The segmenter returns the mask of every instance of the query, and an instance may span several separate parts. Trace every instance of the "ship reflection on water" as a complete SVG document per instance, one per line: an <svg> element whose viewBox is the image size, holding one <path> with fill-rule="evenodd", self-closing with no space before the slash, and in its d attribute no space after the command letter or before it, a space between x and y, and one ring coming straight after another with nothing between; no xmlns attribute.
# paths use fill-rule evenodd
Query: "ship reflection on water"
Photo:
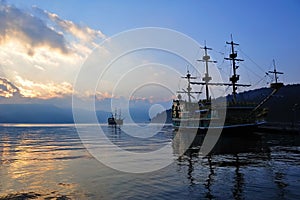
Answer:
<svg viewBox="0 0 300 200"><path fill-rule="evenodd" d="M191 133L191 137L188 132L180 133L178 132L173 144L175 154L179 155L177 160L179 166L187 165L186 171L190 186L192 187L200 183L203 176L199 176L199 169L206 172L205 182L202 182L206 190L205 199L214 199L222 196L220 191L224 192L225 197L230 197L234 199L241 199L250 198L249 194L264 199L271 197L282 199L289 199L300 198L299 194L290 194L291 188L299 187L300 178L298 173L300 172L300 135L296 134L273 134L255 133L248 137L232 136L221 136L210 153L204 156L202 154L201 149L205 136ZM190 144L186 151L181 156L182 150L188 144ZM271 181L268 186L264 185L267 179ZM269 194L272 190L276 191L276 194ZM263 188L260 194L256 193L261 190L258 188ZM228 190L227 186L232 187ZM190 139L195 136L194 140ZM291 169L295 170L292 173ZM298 175L295 177L291 176Z"/></svg>

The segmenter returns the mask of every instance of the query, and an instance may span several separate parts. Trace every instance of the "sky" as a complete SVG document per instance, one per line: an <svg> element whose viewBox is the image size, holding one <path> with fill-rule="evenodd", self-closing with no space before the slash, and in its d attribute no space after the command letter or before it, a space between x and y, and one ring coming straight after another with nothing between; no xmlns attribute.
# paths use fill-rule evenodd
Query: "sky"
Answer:
<svg viewBox="0 0 300 200"><path fill-rule="evenodd" d="M83 66L90 56L101 43L111 37L132 29L147 27L156 27L170 29L184 34L203 46L205 41L213 50L209 52L212 58L218 61L216 67L226 82L231 74L230 64L222 59L227 56L229 47L225 42L229 40L232 33L234 41L240 44L237 48L240 57L245 60L237 71L241 76L240 83L249 82L253 85L250 89L265 87L272 79L264 73L273 69L272 60L275 59L278 70L285 73L279 79L286 84L300 83L299 73L300 69L299 59L300 45L300 0L268 0L264 1L252 0L239 1L235 0L204 1L200 0L173 1L163 0L143 1L137 0L119 1L115 0L97 1L65 0L61 1L45 0L8 0L0 2L0 94L2 103L55 99L56 103L60 99L69 99L74 94L83 99L93 97L93 88L87 88L84 92L74 91L74 83ZM96 94L99 101L106 98L118 98L123 97L151 101L168 101L170 97L174 96L174 91L180 90L185 86L180 86L180 76L176 77L176 72L169 76L167 66L174 66L178 74L184 74L188 67L189 63L171 54L146 50L132 54L115 62L111 71L107 71L99 82ZM203 64L195 64L197 59L201 59L203 51L192 52L195 61L190 68L190 72L195 67L200 67L198 76L203 76ZM135 80L148 80L153 82L166 79L165 87L143 84ZM100 51L102 57L110 53L106 48ZM122 49L127 45L126 42L114 47ZM93 67L103 67L100 62ZM141 71L135 66L144 66ZM134 73L123 77L129 71ZM136 89L133 84L141 84ZM111 74L116 75L113 79Z"/></svg>

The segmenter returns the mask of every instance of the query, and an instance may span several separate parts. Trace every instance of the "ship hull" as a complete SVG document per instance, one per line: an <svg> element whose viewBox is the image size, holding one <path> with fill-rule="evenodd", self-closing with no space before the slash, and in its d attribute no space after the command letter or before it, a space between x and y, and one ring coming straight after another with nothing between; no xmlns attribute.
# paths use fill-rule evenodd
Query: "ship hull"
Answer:
<svg viewBox="0 0 300 200"><path fill-rule="evenodd" d="M258 130L258 126L262 125L266 122L260 122L256 123L244 124L232 125L216 127L200 127L174 126L174 130L176 131L185 132L191 132L196 133L200 135L204 135L211 132L212 133L219 133L220 135L229 136L245 136L253 134Z"/></svg>
<svg viewBox="0 0 300 200"><path fill-rule="evenodd" d="M116 122L114 118L108 118L108 125L116 125Z"/></svg>
<svg viewBox="0 0 300 200"><path fill-rule="evenodd" d="M188 153L201 153L202 155L225 154L235 154L239 153L252 151L256 151L257 143L261 140L262 135L258 134L254 134L256 129L254 124L253 126L247 125L249 126L238 127L234 127L222 129L221 135L211 133L212 137L207 139L207 129L206 132L202 129L197 133L189 131L182 131L180 130L175 132L175 136L173 141L173 145L175 153L179 154ZM252 131L248 128L254 128ZM189 128L185 130L190 130Z"/></svg>
<svg viewBox="0 0 300 200"><path fill-rule="evenodd" d="M108 118L108 125L123 125L123 119L116 119L112 117L110 118Z"/></svg>

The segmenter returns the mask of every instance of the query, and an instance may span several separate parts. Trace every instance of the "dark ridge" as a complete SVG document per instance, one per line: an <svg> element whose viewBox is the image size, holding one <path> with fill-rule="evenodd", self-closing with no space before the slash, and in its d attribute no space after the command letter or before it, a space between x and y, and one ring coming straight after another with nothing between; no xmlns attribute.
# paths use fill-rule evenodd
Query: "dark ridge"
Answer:
<svg viewBox="0 0 300 200"><path fill-rule="evenodd" d="M74 123L73 114L71 108L61 108L54 105L48 104L0 104L0 123L38 123L36 124L43 123ZM108 117L110 114L109 112L101 111L95 111L99 122L102 123L106 122ZM92 121L88 118L91 112L92 111L80 110L81 114L87 118L82 123L87 123Z"/></svg>

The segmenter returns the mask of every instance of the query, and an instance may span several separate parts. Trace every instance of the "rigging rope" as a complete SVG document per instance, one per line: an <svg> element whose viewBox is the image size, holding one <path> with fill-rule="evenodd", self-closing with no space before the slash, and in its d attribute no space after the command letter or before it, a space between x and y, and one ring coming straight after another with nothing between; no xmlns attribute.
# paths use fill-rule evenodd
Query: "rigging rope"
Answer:
<svg viewBox="0 0 300 200"><path fill-rule="evenodd" d="M265 76L261 78L258 82L257 82L252 86L254 87L264 80L265 79L267 75L265 75ZM268 85L268 82L267 83Z"/></svg>
<svg viewBox="0 0 300 200"><path fill-rule="evenodd" d="M256 65L261 71L265 73L265 70L252 59L239 47L240 48L238 48L241 53L245 56L248 58L246 59L248 59Z"/></svg>
<svg viewBox="0 0 300 200"><path fill-rule="evenodd" d="M196 66L193 68L194 70L193 73L196 71L196 73L195 77L199 78L200 76L201 78L201 75L199 71L199 69L197 70L194 69L197 69L196 67L199 62L196 60L200 59L198 58L202 56L200 54L201 48L200 46L198 50L196 53L193 66ZM198 76L199 74L199 77Z"/></svg>
<svg viewBox="0 0 300 200"><path fill-rule="evenodd" d="M260 80L253 85L253 87L257 85L261 82L268 76L273 79L264 69L263 67L262 67L258 64L252 59L239 47L238 46L239 51L249 60L261 70L264 74L264 76L259 75L254 71L250 68L249 68L245 65L244 65L247 70L248 70L258 77L261 78Z"/></svg>

